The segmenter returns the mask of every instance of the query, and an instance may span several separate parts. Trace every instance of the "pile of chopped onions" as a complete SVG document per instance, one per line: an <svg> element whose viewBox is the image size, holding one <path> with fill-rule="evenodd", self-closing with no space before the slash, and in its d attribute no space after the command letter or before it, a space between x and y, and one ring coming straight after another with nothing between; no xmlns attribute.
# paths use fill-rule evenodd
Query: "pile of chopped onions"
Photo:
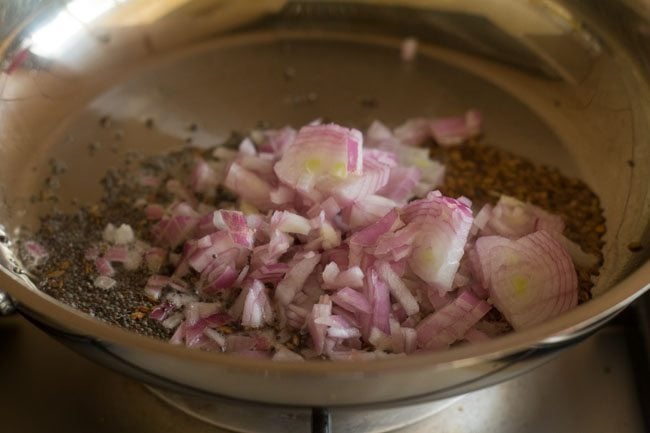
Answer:
<svg viewBox="0 0 650 433"><path fill-rule="evenodd" d="M445 197L435 189L443 180L444 166L429 159L428 150L414 146L429 138L441 145L457 145L480 132L481 114L473 110L460 117L437 119L411 119L393 131L376 121L364 136L356 129L315 122L300 129L256 131L242 142L238 151L216 148L213 158L197 158L190 179L169 179L164 185L176 199L171 203L148 203L144 211L151 224L154 246L138 240L129 226L106 226L102 245L91 245L85 258L94 261L98 275L95 284L107 290L115 288L114 272L146 266L152 275L143 289L147 296L158 303L149 316L175 332L170 342L191 347L280 360L297 360L321 357L349 360L444 349L460 342L473 343L491 338L489 327L481 326L487 313L496 307L516 330L532 326L573 308L578 301L575 265L593 266L595 260L562 235L563 220L531 205L503 195L496 206L487 205L473 213L470 199ZM230 207L213 205L216 187L224 187L236 194L238 201ZM27 246L35 262L47 254L32 243ZM154 189L160 182L146 182Z"/></svg>

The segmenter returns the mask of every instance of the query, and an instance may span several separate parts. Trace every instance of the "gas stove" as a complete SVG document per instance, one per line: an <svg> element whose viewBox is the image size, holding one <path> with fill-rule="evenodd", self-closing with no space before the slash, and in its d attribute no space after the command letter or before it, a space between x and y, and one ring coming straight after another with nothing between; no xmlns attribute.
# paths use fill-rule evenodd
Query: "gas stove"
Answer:
<svg viewBox="0 0 650 433"><path fill-rule="evenodd" d="M510 381L456 398L417 408L332 412L331 432L379 432L389 426L402 433L447 432L473 433L548 432L635 433L645 431L644 414L650 410L642 397L648 371L637 361L642 343L634 329L640 326L629 310L614 323L576 346L566 350L542 367ZM218 433L230 431L227 427L237 426L239 431L262 432L310 432L312 419L308 410L289 413L263 407L241 407L236 404L220 404L149 388L88 361L56 342L18 315L0 319L0 381L3 391L0 395L0 431L8 433L32 433L48 431L85 432L155 432ZM409 425L403 425L404 410L410 410L409 419L425 418Z"/></svg>

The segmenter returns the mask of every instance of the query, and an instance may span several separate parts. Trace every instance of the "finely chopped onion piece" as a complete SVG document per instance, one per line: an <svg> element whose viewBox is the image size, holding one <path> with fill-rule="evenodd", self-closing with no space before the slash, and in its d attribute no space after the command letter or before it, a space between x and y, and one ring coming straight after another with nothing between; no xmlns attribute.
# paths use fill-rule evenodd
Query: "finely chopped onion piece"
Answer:
<svg viewBox="0 0 650 433"><path fill-rule="evenodd" d="M471 109L459 117L411 119L393 130L376 120L364 136L359 130L317 121L297 130L290 128L254 131L234 149L217 148L211 156L196 156L188 178L172 178L160 183L172 200L143 203L141 208L151 226L147 244L128 224L108 224L100 235L101 240L87 247L84 257L96 268L94 286L106 290L118 290L116 274L140 269L150 274L142 293L158 304L150 311L150 318L175 331L169 342L193 348L287 361L320 358L352 360L436 350L483 341L495 335L483 325L492 308L497 308L515 329L525 329L571 309L577 304L576 266L595 266L594 258L563 236L564 221L540 208L503 195L497 204L473 209L470 199L447 197L434 188L441 184L446 168L418 144L431 139L441 146L457 145L480 134L482 115ZM35 265L48 256L42 247L24 244ZM232 203L216 203L217 189L225 189L236 196Z"/></svg>

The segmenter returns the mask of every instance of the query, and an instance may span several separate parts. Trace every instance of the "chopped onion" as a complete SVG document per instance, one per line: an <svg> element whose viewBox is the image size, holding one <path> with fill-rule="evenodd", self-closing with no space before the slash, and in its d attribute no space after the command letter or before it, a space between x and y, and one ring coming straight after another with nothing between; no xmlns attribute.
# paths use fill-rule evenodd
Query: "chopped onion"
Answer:
<svg viewBox="0 0 650 433"><path fill-rule="evenodd" d="M285 127L279 130L267 132L265 139L259 150L271 152L277 155L283 155L286 150L294 143L297 135L297 131L290 127Z"/></svg>
<svg viewBox="0 0 650 433"><path fill-rule="evenodd" d="M159 272L166 259L167 255L167 251L164 249L156 247L151 247L145 251L144 255L144 259L146 263L147 267L150 272L155 273Z"/></svg>
<svg viewBox="0 0 650 433"><path fill-rule="evenodd" d="M331 296L332 301L343 309L355 313L361 312L366 313L372 313L372 307L366 297L361 293L348 287L339 290Z"/></svg>
<svg viewBox="0 0 650 433"><path fill-rule="evenodd" d="M486 226L481 232L483 234L496 234L507 237L511 239L516 239L539 230L545 230L551 233L556 233L561 234L564 228L564 223L560 217L550 214L538 207L531 204L522 202L512 197L502 195L497 204L492 210Z"/></svg>
<svg viewBox="0 0 650 433"><path fill-rule="evenodd" d="M113 279L109 277L104 275L99 275L101 276L96 277L94 281L94 286L101 289L110 289L116 285L116 281Z"/></svg>
<svg viewBox="0 0 650 433"><path fill-rule="evenodd" d="M208 192L212 189L216 187L219 181L219 176L209 164L204 159L197 159L193 170L190 176L190 184L193 191L199 193L203 194Z"/></svg>
<svg viewBox="0 0 650 433"><path fill-rule="evenodd" d="M415 195L415 189L421 178L421 172L419 168L413 167L407 167L399 165L391 168L388 183L378 191L380 195L400 203L404 203Z"/></svg>
<svg viewBox="0 0 650 433"><path fill-rule="evenodd" d="M436 191L431 193L424 199L413 201L402 209L402 217L406 223L419 228L422 234L415 238L413 254L409 260L409 264L414 273L428 283L435 284L445 290L451 290L454 277L458 269L473 220L471 211L463 202L445 197Z"/></svg>
<svg viewBox="0 0 650 433"><path fill-rule="evenodd" d="M28 266L39 266L45 262L49 255L48 251L39 243L34 241L26 241L24 244L24 249L29 259Z"/></svg>
<svg viewBox="0 0 650 433"><path fill-rule="evenodd" d="M357 200L348 208L344 212L346 220L345 221L349 228L356 229L365 227L375 222L397 207L398 205L396 202L383 196L371 194L359 200Z"/></svg>
<svg viewBox="0 0 650 433"><path fill-rule="evenodd" d="M232 163L223 184L237 194L244 200L251 203L258 208L264 210L268 209L272 207L270 196L271 188L268 183L252 172L247 170L237 163Z"/></svg>
<svg viewBox="0 0 650 433"><path fill-rule="evenodd" d="M464 291L448 305L424 318L416 327L418 347L429 350L436 350L446 348L451 344L458 340L462 339L466 332L480 320L491 308L488 303L478 298L468 291Z"/></svg>
<svg viewBox="0 0 650 433"><path fill-rule="evenodd" d="M298 291L300 291L305 282L320 260L320 255L312 252L307 254L304 258L293 265L276 288L275 295L275 299L279 301L282 305L289 305Z"/></svg>
<svg viewBox="0 0 650 433"><path fill-rule="evenodd" d="M266 324L271 324L274 318L273 311L271 307L269 298L263 283L258 280L254 280L251 284L246 296L242 316L242 325L247 327L258 328Z"/></svg>
<svg viewBox="0 0 650 433"><path fill-rule="evenodd" d="M282 232L306 235L310 232L312 228L308 219L294 213L286 211L275 211L271 218L271 226Z"/></svg>
<svg viewBox="0 0 650 433"><path fill-rule="evenodd" d="M431 134L435 141L442 146L449 146L461 144L469 138L480 133L480 128L481 124L480 115L477 111L471 111L462 116L455 117L437 118L432 120L430 124Z"/></svg>
<svg viewBox="0 0 650 433"><path fill-rule="evenodd" d="M289 270L289 265L285 263L270 263L259 268L255 270L250 274L251 278L257 279L263 282L278 283Z"/></svg>
<svg viewBox="0 0 650 433"><path fill-rule="evenodd" d="M577 279L575 270L569 254L548 232L538 231L514 241L502 237L494 236L481 237L476 242L476 250L484 278L490 293L490 299L515 329L523 329L545 321L562 313L577 305Z"/></svg>
<svg viewBox="0 0 650 433"><path fill-rule="evenodd" d="M362 149L362 134L358 130L344 128L334 124L324 125L306 126L301 128L292 146L287 149L276 164L274 169L277 176L282 182L294 188L306 196L314 198L315 188L323 182L333 179L345 179L352 174L361 175L363 168Z"/></svg>
<svg viewBox="0 0 650 433"><path fill-rule="evenodd" d="M401 305L409 316L419 313L419 306L417 301L413 295L388 263L382 261L377 264L378 271L382 280L388 285L390 292Z"/></svg>
<svg viewBox="0 0 650 433"><path fill-rule="evenodd" d="M191 236L198 222L198 218L193 216L183 215L179 215L166 219L162 219L153 229L154 236L159 244L173 248L181 244Z"/></svg>
<svg viewBox="0 0 650 433"><path fill-rule="evenodd" d="M399 214L397 210L393 209L376 222L353 234L350 239L350 243L362 246L371 246L375 244L381 236L396 229L402 223L399 219Z"/></svg>
<svg viewBox="0 0 650 433"><path fill-rule="evenodd" d="M370 327L374 327L387 334L390 332L389 327L390 301L388 286L378 277L376 271L372 270L371 269L368 284L368 298L371 302L372 306L372 319L370 323Z"/></svg>
<svg viewBox="0 0 650 433"><path fill-rule="evenodd" d="M125 246L121 245L111 246L111 247L107 249L106 253L104 254L104 258L110 262L116 262L123 263L127 260L128 256L128 250Z"/></svg>
<svg viewBox="0 0 650 433"><path fill-rule="evenodd" d="M102 257L98 257L95 261L95 266L98 273L103 276L111 276L115 275L115 271L110 262L106 259Z"/></svg>
<svg viewBox="0 0 650 433"><path fill-rule="evenodd" d="M332 306L331 302L327 296L324 296L320 301L314 305L307 321L308 327L312 340L316 354L318 355L322 354L325 346L325 341L327 329L327 325L319 323L318 322L329 317L331 314Z"/></svg>
<svg viewBox="0 0 650 433"><path fill-rule="evenodd" d="M367 149L363 154L363 175L352 174L336 184L333 188L334 197L339 205L346 206L375 193L387 184L390 176L390 170L396 163L395 157L392 153L374 149Z"/></svg>

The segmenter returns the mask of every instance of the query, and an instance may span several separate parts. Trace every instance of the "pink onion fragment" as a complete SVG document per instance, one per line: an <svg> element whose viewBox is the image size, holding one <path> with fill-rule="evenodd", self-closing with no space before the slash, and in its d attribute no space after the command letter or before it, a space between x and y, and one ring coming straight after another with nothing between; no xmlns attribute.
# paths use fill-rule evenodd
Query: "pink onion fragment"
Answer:
<svg viewBox="0 0 650 433"><path fill-rule="evenodd" d="M491 308L488 303L478 298L469 291L463 291L456 299L446 306L428 316L419 323L416 328L418 346L424 349L435 350L446 348L456 341L462 339L466 332L480 320Z"/></svg>

